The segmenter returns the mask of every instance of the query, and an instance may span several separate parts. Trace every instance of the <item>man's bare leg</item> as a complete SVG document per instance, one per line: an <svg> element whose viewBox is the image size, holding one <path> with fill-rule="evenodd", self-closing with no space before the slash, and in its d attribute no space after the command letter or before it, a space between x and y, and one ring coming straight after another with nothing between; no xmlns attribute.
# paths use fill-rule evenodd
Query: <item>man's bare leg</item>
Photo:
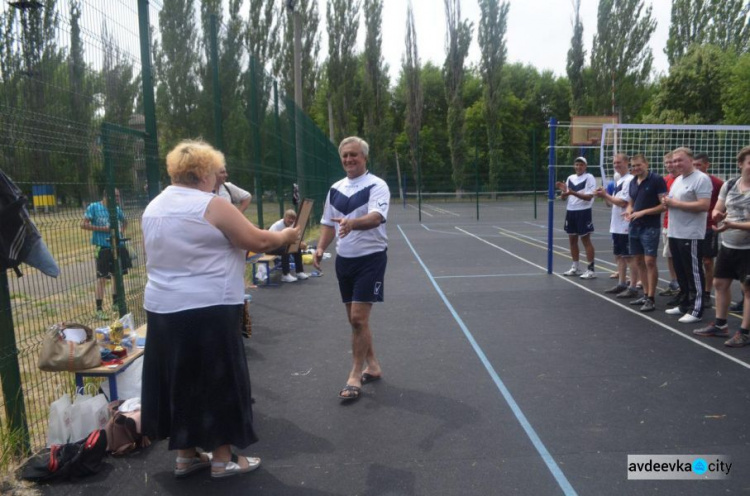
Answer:
<svg viewBox="0 0 750 496"><path fill-rule="evenodd" d="M366 370L370 375L378 376L382 373L380 365L375 355L372 340L372 335L369 324L369 318L372 307L372 303L346 303L347 314L352 330L352 352L353 362L349 377L347 381L347 385L361 387L361 379L362 375ZM345 396L353 396L353 394L345 394Z"/></svg>

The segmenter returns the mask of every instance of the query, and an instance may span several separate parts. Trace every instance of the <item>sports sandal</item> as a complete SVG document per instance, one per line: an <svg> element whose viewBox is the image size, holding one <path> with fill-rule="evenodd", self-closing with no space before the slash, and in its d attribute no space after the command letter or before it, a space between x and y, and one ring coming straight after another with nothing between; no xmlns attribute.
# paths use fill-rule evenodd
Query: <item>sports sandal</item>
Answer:
<svg viewBox="0 0 750 496"><path fill-rule="evenodd" d="M361 382L363 385L369 383L374 382L380 380L382 376L380 375L374 375L367 373L363 373L361 377Z"/></svg>
<svg viewBox="0 0 750 496"><path fill-rule="evenodd" d="M196 471L209 467L212 462L212 457L211 453L202 453L207 456L207 460L205 462L201 457L201 453L197 453L194 457L190 458L180 457L176 457L176 463L181 464L190 464L183 468L175 468L174 475L178 478L185 477Z"/></svg>
<svg viewBox="0 0 750 496"><path fill-rule="evenodd" d="M360 396L361 392L361 388L356 386L350 385L346 385L339 393L339 399L346 401L353 400L357 400Z"/></svg>
<svg viewBox="0 0 750 496"><path fill-rule="evenodd" d="M255 457L245 457L248 462L248 466L243 468L237 463L233 461L225 462L211 462L212 471L211 472L211 477L217 479L229 477L240 474L248 473L257 469L260 465L262 459ZM223 471L214 471L213 468L223 468Z"/></svg>

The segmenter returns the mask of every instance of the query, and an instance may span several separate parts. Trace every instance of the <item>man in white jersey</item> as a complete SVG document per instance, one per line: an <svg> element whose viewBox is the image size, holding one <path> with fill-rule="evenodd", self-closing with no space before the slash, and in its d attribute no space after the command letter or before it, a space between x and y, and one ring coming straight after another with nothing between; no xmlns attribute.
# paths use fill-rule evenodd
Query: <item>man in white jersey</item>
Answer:
<svg viewBox="0 0 750 496"><path fill-rule="evenodd" d="M716 320L706 327L692 331L696 335L706 337L726 337L730 335L727 320L730 302L732 280L737 279L742 283L743 299L744 303L740 328L724 345L731 347L742 347L750 344L750 145L740 151L737 157L741 177L728 180L721 188L718 199L712 214L713 219L716 224L716 232L721 234L721 244L717 258L714 274L714 283L716 295Z"/></svg>
<svg viewBox="0 0 750 496"><path fill-rule="evenodd" d="M339 153L347 177L335 183L328 192L321 222L321 234L314 257L314 265L318 270L326 248L336 238L336 271L340 291L352 330L352 367L345 386L339 393L339 398L346 401L355 400L360 397L362 384L381 379L382 371L374 351L369 319L373 303L382 302L384 295L384 277L387 261L387 239L385 225L387 218L390 196L387 184L367 170L369 146L362 138L353 136L344 139L339 146Z"/></svg>
<svg viewBox="0 0 750 496"><path fill-rule="evenodd" d="M629 157L623 153L614 155L613 162L614 170L619 177L616 181L614 189L611 194L602 188L595 189L595 196L604 199L606 204L612 208L611 214L610 231L613 241L613 251L617 264L618 284L604 292L610 294L616 294L618 298L633 298L639 295L636 286L636 282L639 278L638 269L635 259L629 252L629 222L624 218L625 210L629 203L630 181L634 178L629 172ZM631 272L630 287L626 282L626 270L629 265Z"/></svg>
<svg viewBox="0 0 750 496"><path fill-rule="evenodd" d="M689 148L681 147L673 151L673 160L674 172L677 176L667 196L662 197L662 204L667 207L669 212L668 235L675 270L680 288L681 299L676 307L668 309L666 313L672 315L684 314L678 321L682 323L693 323L701 320L705 305L704 293L705 277L702 264L704 240L712 190L712 185L708 176L695 168L693 164L693 153Z"/></svg>
<svg viewBox="0 0 750 496"><path fill-rule="evenodd" d="M567 201L565 225L565 230L568 234L572 264L572 268L562 274L566 276L578 276L582 279L592 279L596 278L594 267L595 250L590 235L594 230L592 219L592 209L596 184L595 178L591 174L586 172L587 162L584 157L577 157L574 162L575 174L569 176L565 183L557 182L556 187L561 190L561 198ZM579 268L579 258L580 254L578 244L579 236L585 249L588 265L586 272L582 274Z"/></svg>
<svg viewBox="0 0 750 496"><path fill-rule="evenodd" d="M228 175L225 165L216 173L216 183L214 189L214 193L218 196L224 198L237 207L240 211L244 213L251 203L252 195L247 191L227 181Z"/></svg>

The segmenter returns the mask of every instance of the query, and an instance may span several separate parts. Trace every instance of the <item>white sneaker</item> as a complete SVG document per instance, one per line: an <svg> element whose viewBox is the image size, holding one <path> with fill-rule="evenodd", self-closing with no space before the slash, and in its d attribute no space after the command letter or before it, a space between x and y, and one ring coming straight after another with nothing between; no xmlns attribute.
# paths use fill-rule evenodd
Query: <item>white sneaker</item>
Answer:
<svg viewBox="0 0 750 496"><path fill-rule="evenodd" d="M595 272L591 270L587 270L586 272L581 275L580 274L580 279L588 280L593 279L597 277Z"/></svg>
<svg viewBox="0 0 750 496"><path fill-rule="evenodd" d="M674 308L667 309L665 312L666 314L673 315L678 315L682 314L682 312L679 307L672 307Z"/></svg>
<svg viewBox="0 0 750 496"><path fill-rule="evenodd" d="M565 272L561 275L568 276L579 276L583 273L580 270L575 267L571 267L568 271Z"/></svg>
<svg viewBox="0 0 750 496"><path fill-rule="evenodd" d="M296 275L297 279L300 280L307 280L309 277L309 275L303 272L297 272Z"/></svg>
<svg viewBox="0 0 750 496"><path fill-rule="evenodd" d="M288 282L288 283L297 281L297 278L293 276L290 274L285 274L287 275L282 275L281 280L283 282Z"/></svg>
<svg viewBox="0 0 750 496"><path fill-rule="evenodd" d="M686 323L690 324L698 322L702 319L702 318L693 316L692 314L687 313L677 321L681 323Z"/></svg>

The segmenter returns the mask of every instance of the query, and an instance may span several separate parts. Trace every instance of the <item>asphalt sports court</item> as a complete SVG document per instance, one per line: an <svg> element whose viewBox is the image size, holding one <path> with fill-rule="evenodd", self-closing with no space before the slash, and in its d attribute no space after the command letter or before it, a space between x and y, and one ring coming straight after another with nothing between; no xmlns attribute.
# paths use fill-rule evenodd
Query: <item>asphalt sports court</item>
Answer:
<svg viewBox="0 0 750 496"><path fill-rule="evenodd" d="M587 281L558 275L569 267L567 236L562 230L565 203L555 201L554 274L547 274L547 202L540 198L536 220L531 202L482 202L478 222L475 203L424 203L420 224L416 206L392 203L388 223L389 245L384 304L374 307L371 323L385 378L364 386L361 399L344 405L336 398L350 368L350 333L336 285L332 259L323 263L324 277L253 291L254 332L246 345L253 388L257 432L261 440L244 453L263 457L263 465L256 473L213 482L206 471L178 481L173 477L174 457L163 442L125 458L108 458L104 472L84 481L44 487L44 494L174 494L375 495L728 494L750 492L750 449L748 439L750 348L726 349L721 338L695 339L690 331L714 317L709 309L700 324L687 325L664 313L666 298L657 297L657 311L646 314L601 292L613 285L608 276L613 269L608 209L597 203L594 213L598 279ZM727 480L628 480L628 455L725 455L734 463ZM661 287L665 286L666 263L660 257ZM731 315L732 332L739 327L739 316Z"/></svg>

